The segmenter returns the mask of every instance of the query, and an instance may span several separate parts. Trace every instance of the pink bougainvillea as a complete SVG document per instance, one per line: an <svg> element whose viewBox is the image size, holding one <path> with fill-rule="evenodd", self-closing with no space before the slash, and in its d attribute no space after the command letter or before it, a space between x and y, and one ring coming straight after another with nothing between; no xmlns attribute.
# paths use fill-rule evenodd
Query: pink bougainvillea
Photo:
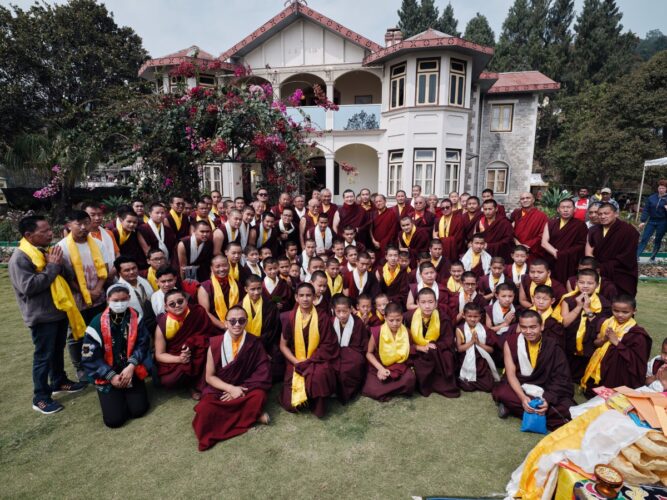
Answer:
<svg viewBox="0 0 667 500"><path fill-rule="evenodd" d="M52 197L58 194L63 184L65 174L65 170L58 165L54 165L51 170L54 174L50 181L47 185L33 193L33 197L39 199L47 199Z"/></svg>

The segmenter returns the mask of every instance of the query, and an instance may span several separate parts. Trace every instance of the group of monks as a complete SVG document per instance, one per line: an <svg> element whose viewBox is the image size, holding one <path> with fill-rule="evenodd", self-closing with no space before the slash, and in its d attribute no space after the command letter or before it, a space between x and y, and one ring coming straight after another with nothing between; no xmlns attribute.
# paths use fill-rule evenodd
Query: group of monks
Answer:
<svg viewBox="0 0 667 500"><path fill-rule="evenodd" d="M487 189L479 197L452 192L444 199L422 196L420 186L414 186L411 198L399 190L391 207L382 193L344 191L342 205L333 204L331 191L324 189L307 197L282 193L274 207L268 203L268 190L260 189L250 205L244 199L224 200L217 191L189 206L183 197L173 196L168 207L156 201L145 210L141 201L119 209L106 231L110 237L120 277L130 262L142 278L126 280L134 291L142 279L150 285L153 297L137 297L146 323L153 316L155 374L164 388L188 387L197 401L193 425L201 451L270 419L263 409L271 384L282 382L279 403L289 412L308 410L322 418L332 396L345 405L359 394L381 401L414 393L459 397L462 390L491 392L501 417L529 412L546 415L549 429L567 422L576 384L590 397L598 386L644 385L652 338L633 320L638 277L636 257L638 231L619 218L614 204L597 204L594 217L576 212L573 199L561 200L556 217L548 218L530 193L520 194L520 206L508 214ZM537 408L528 405L535 397L542 400Z"/></svg>

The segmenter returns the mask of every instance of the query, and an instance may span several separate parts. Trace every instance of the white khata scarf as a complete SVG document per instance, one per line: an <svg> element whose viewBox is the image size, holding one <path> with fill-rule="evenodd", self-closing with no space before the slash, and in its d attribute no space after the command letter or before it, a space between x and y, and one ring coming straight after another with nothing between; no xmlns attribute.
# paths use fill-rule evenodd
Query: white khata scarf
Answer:
<svg viewBox="0 0 667 500"><path fill-rule="evenodd" d="M487 352L478 345L471 345L466 351L464 359L460 370L459 377L461 380L469 382L476 382L477 376L475 348L488 364L491 370L493 377L496 382L500 380L500 378L495 364L489 353ZM481 343L486 343L486 330L479 322L474 328ZM471 342L472 337L472 332L466 321L463 328L464 330L465 343Z"/></svg>

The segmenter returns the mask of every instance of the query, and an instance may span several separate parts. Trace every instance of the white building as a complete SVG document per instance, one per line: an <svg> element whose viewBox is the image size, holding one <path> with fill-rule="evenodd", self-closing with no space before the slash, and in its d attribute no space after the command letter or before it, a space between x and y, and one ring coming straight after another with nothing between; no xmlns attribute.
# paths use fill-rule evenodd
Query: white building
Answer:
<svg viewBox="0 0 667 500"><path fill-rule="evenodd" d="M478 193L486 187L494 189L497 199L514 204L520 192L530 190L538 106L541 94L558 90L560 85L539 72L493 73L484 71L493 56L493 49L430 29L406 40L398 29L387 30L383 47L295 0L274 17L217 58L195 47L146 62L140 70L141 77L156 81L158 91L167 93L176 81L167 76L170 68L186 61L207 62L220 61L220 69L188 80L188 85L215 85L239 63L252 68L252 80L272 85L277 98L291 96L296 89L302 89L305 96L302 108L324 135L317 140L321 154L311 160L317 172L313 187L326 186L332 189L337 200L347 187L357 191L364 187L392 196L399 188L409 192L413 184L421 185L424 193L445 196L451 191ZM225 196L235 196L241 191L238 167L231 165L210 165L206 181L211 188L220 189ZM341 107L338 111L328 111L313 105L313 87L316 83L325 89L328 97ZM339 168L340 161L357 167L358 176L350 178ZM297 110L287 110L293 117L301 119Z"/></svg>

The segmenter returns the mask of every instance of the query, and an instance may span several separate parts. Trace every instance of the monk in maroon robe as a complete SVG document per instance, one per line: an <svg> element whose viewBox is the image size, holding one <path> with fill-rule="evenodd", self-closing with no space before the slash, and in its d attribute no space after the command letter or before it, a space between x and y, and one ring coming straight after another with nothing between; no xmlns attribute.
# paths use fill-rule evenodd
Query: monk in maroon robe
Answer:
<svg viewBox="0 0 667 500"><path fill-rule="evenodd" d="M165 213L163 205L154 202L149 209L149 213L155 227L155 232L152 228L150 223L141 224L137 229L147 246L147 250L151 248L156 248L164 251L166 249L169 255L165 255L171 264L177 266L178 262L176 248L178 240L173 230L169 227L162 223ZM161 235L161 245L157 235Z"/></svg>
<svg viewBox="0 0 667 500"><path fill-rule="evenodd" d="M558 282L565 283L569 277L576 272L580 260L584 255L586 241L588 234L588 228L584 222L573 217L574 211L574 202L570 199L565 199L560 202L558 209L560 216L552 219L546 224L543 235L542 246L545 251L545 258L549 263L552 275Z"/></svg>
<svg viewBox="0 0 667 500"><path fill-rule="evenodd" d="M543 232L545 225L548 221L547 215L534 206L535 201L534 197L531 193L525 192L520 194L520 200L521 208L515 209L511 214L510 218L514 225L514 233L516 245L522 245L529 249L528 262L539 257L543 254L541 245Z"/></svg>
<svg viewBox="0 0 667 500"><path fill-rule="evenodd" d="M201 390L203 383L202 376L206 361L206 354L209 344L209 337L212 331L211 323L207 313L200 305L188 306L186 298L183 292L174 290L165 294L165 303L167 312L158 316L155 342L157 370L161 385L168 389L183 387L194 388L197 392ZM197 394L193 393L193 397L197 398Z"/></svg>
<svg viewBox="0 0 667 500"><path fill-rule="evenodd" d="M201 282L206 281L210 276L211 271L210 267L213 256L213 250L212 233L207 223L201 221L196 224L192 235L184 238L177 244L177 252L180 270L182 278L194 278ZM186 274L186 268L194 268L194 277ZM196 255L193 254L193 249L198 249Z"/></svg>
<svg viewBox="0 0 667 500"><path fill-rule="evenodd" d="M418 230L423 230L428 232L430 238L435 220L435 214L427 210L427 205L426 198L422 196L418 196L413 201L415 209L411 216L414 224Z"/></svg>
<svg viewBox="0 0 667 500"><path fill-rule="evenodd" d="M165 219L165 225L171 228L175 235L178 241L190 235L190 223L187 217L183 212L185 206L185 202L183 198L177 196L171 197L170 208Z"/></svg>
<svg viewBox="0 0 667 500"><path fill-rule="evenodd" d="M351 272L343 272L343 293L349 297L355 299L363 294L374 296L381 292L375 273L369 270L370 262L370 257L366 252L359 254L356 269ZM358 281L361 285L361 289L359 288Z"/></svg>
<svg viewBox="0 0 667 500"><path fill-rule="evenodd" d="M310 283L302 283L297 286L297 307L292 311L281 314L282 330L282 335L280 343L281 351L286 359L286 367L284 377L284 383L279 398L279 402L284 409L290 412L296 412L297 408L292 405L292 386L295 373L301 375L305 380L305 390L307 397L307 403L314 414L318 417L323 417L326 412L326 399L335 393L337 384L336 371L340 349L335 334L332 330L330 317L317 314L313 305L314 289ZM313 353L304 360L298 360L295 351L295 326L297 311L307 319L307 323L302 325L302 332L306 352L308 352L309 332L310 322L317 315L317 327L319 335L319 342Z"/></svg>
<svg viewBox="0 0 667 500"><path fill-rule="evenodd" d="M120 228L116 226L110 229L118 246L120 255L132 256L135 259L140 270L144 270L148 268L145 252L142 247L146 245L143 239L136 230L139 219L135 212L131 211L121 211L117 214L120 221Z"/></svg>
<svg viewBox="0 0 667 500"><path fill-rule="evenodd" d="M482 208L484 216L478 220L476 232L483 233L486 247L485 251L493 257L503 257L506 261L510 260L512 250L514 246L514 234L512 226L507 218L498 216L497 202L492 199L484 201Z"/></svg>
<svg viewBox="0 0 667 500"><path fill-rule="evenodd" d="M399 228L399 220L394 211L386 207L386 196L379 194L375 198L375 209L371 211L371 229L370 233L373 245L377 252L376 258L378 262L383 262L385 253L386 246L391 243L395 242Z"/></svg>
<svg viewBox="0 0 667 500"><path fill-rule="evenodd" d="M458 214L453 214L451 201L446 200L441 204L442 216L435 221L433 232L433 237L441 240L443 249L442 256L449 262L458 260L463 250L464 240L464 219Z"/></svg>
<svg viewBox="0 0 667 500"><path fill-rule="evenodd" d="M354 227L357 231L358 239L362 242L366 243L370 220L369 213L356 203L354 192L350 190L346 190L343 194L344 204L339 207L334 216L333 230L337 233L338 237L342 238L343 234L344 228L348 226Z"/></svg>
<svg viewBox="0 0 667 500"><path fill-rule="evenodd" d="M406 197L405 191L399 190L395 194L396 204L390 209L395 212L398 221L405 216L411 217L414 212L414 208Z"/></svg>
<svg viewBox="0 0 667 500"><path fill-rule="evenodd" d="M399 252L397 246L391 245L386 248L386 263L377 270L376 275L381 293L386 294L389 302L394 302L405 306L407 300L408 290L408 275L406 271L399 266L398 259Z"/></svg>
<svg viewBox="0 0 667 500"><path fill-rule="evenodd" d="M600 223L590 228L585 252L587 256L593 256L599 264L601 275L613 281L620 293L636 296L639 275L638 271L637 254L639 239L639 232L630 224L618 218L618 213L615 206L609 203L602 203L598 210L598 216Z"/></svg>
<svg viewBox="0 0 667 500"><path fill-rule="evenodd" d="M458 325L455 332L458 358L457 368L458 372L457 382L462 391L469 392L478 391L487 392L491 391L498 378L498 371L494 359L494 352L499 342L496 333L484 326L483 308L476 303L467 303L463 312L463 320ZM474 369L475 373L473 378L466 365L466 358L474 354ZM469 338L466 332L467 328L470 332ZM478 337L476 343L473 336Z"/></svg>
<svg viewBox="0 0 667 500"><path fill-rule="evenodd" d="M521 386L525 384L535 385L543 389L542 399L545 403L536 412L546 415L547 427L553 430L569 421L569 408L576 404L573 398L573 388L568 365L563 351L549 338L543 338L541 332L541 317L534 311L525 311L520 314L517 334L510 336L504 345L505 374L499 384L494 387L491 395L499 405L499 417L504 418L511 414L519 418L523 417L524 411L534 411L527 405L533 398L525 393ZM536 358L531 359L529 343L540 346Z"/></svg>
<svg viewBox="0 0 667 500"><path fill-rule="evenodd" d="M211 338L206 371L206 385L203 391L201 400L194 408L196 414L192 425L199 444L199 451L207 450L219 441L225 440L244 433L257 422L268 424L268 415L262 413L271 385L270 363L259 339L243 331L243 326L235 326L242 331L239 339L235 342L233 333L229 331L222 335ZM237 319L243 317L243 309L236 307L230 311L228 318Z"/></svg>
<svg viewBox="0 0 667 500"><path fill-rule="evenodd" d="M401 231L398 236L398 244L399 250L407 250L410 255L410 266L416 269L419 254L428 252L431 239L431 232L426 230L421 230L416 227L410 218L404 217L400 220L401 227Z"/></svg>

